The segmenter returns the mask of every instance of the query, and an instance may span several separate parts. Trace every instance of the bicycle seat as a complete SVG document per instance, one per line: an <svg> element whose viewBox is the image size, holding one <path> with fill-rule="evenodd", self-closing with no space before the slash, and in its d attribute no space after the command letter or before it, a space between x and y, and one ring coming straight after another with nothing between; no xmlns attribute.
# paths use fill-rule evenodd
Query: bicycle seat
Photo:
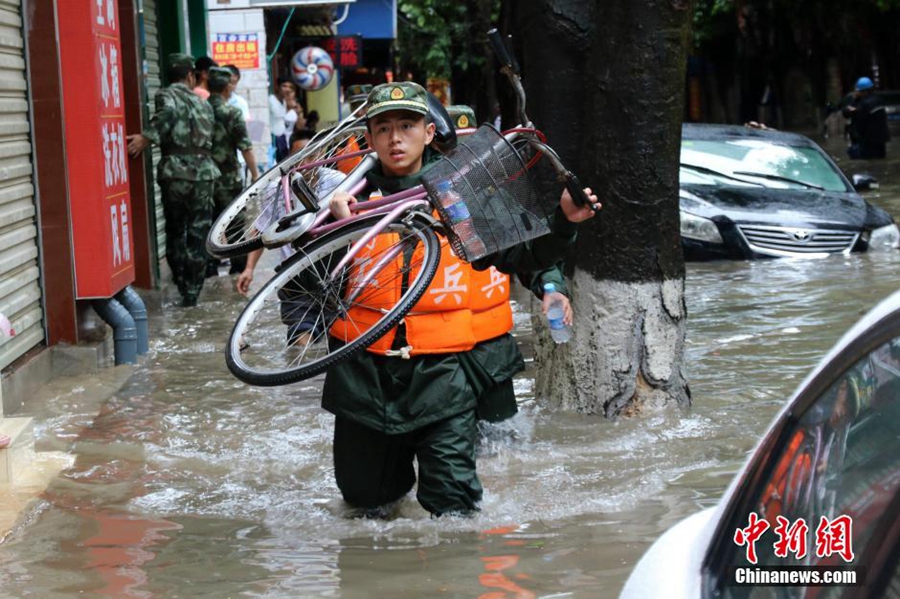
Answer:
<svg viewBox="0 0 900 599"><path fill-rule="evenodd" d="M427 98L429 109L429 115L432 121L435 125L435 135L432 143L439 151L444 152L454 148L457 143L457 137L453 121L450 117L445 108L435 96L429 92Z"/></svg>

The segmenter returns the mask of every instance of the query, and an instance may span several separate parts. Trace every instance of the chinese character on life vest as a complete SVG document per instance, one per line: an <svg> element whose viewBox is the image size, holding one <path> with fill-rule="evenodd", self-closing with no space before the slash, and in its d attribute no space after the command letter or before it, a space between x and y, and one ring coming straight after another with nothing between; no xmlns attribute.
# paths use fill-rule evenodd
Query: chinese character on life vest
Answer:
<svg viewBox="0 0 900 599"><path fill-rule="evenodd" d="M771 525L765 520L760 520L758 516L755 512L751 512L749 516L749 525L745 528L737 528L734 535L734 541L736 545L741 546L746 545L746 558L749 563L753 564L757 564L757 557L755 549L755 544L767 529Z"/></svg>
<svg viewBox="0 0 900 599"><path fill-rule="evenodd" d="M491 266L489 272L491 279L489 284L481 288L487 298L491 298L495 290L499 290L500 295L505 293L505 286L507 282L507 276L496 269L495 267Z"/></svg>
<svg viewBox="0 0 900 599"><path fill-rule="evenodd" d="M429 294L436 294L435 303L440 305L448 295L452 295L455 301L457 306L461 305L463 300L463 296L468 290L467 285L461 285L460 282L464 272L459 271L462 265L457 263L444 267L443 271L444 283L444 287L430 289Z"/></svg>
<svg viewBox="0 0 900 599"><path fill-rule="evenodd" d="M830 556L836 553L846 562L851 562L854 557L852 546L852 517L845 515L841 515L829 521L827 517L822 516L815 532L816 540L816 556L821 558Z"/></svg>

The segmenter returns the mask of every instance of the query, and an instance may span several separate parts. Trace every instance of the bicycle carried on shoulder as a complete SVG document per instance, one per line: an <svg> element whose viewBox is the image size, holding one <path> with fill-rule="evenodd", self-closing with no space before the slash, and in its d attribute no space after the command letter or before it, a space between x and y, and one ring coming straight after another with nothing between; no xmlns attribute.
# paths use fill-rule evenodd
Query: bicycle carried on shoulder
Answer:
<svg viewBox="0 0 900 599"><path fill-rule="evenodd" d="M532 167L546 157L579 206L587 205L588 199L574 175L567 170L525 113L525 94L516 63L497 30L488 34L504 72L515 89L521 125L502 133L485 124L446 153L423 176L421 185L401 192L353 204L351 217L333 220L327 203L338 190L355 195L365 187L365 174L375 163L374 155L357 136L366 126L353 116L328 134L310 143L311 148L277 165L246 191L223 214L210 234L209 249L215 255L235 255L265 246L271 249L289 243L295 252L258 291L238 317L226 346L226 363L233 374L243 382L264 386L282 385L307 379L377 342L402 321L422 297L434 277L443 254L451 251L460 259L471 262L550 232L547 215L532 177ZM341 182L323 191L321 181L348 160L357 160Z"/></svg>

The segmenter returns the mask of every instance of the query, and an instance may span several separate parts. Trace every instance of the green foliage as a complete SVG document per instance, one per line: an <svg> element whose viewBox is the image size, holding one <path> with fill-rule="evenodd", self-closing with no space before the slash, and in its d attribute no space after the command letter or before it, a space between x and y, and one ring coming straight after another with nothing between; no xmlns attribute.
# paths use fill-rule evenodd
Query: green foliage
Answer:
<svg viewBox="0 0 900 599"><path fill-rule="evenodd" d="M478 19L491 21L498 17L501 0L455 0L451 2L444 0L401 0L398 4L399 58L405 69L420 72L429 77L449 78L454 70L465 72L483 67L486 59L484 42L481 37L472 34L484 25Z"/></svg>
<svg viewBox="0 0 900 599"><path fill-rule="evenodd" d="M695 0L694 4L693 25L692 29L695 48L700 46L722 33L734 19L734 0Z"/></svg>
<svg viewBox="0 0 900 599"><path fill-rule="evenodd" d="M805 14L817 10L837 16L850 13L860 15L873 11L884 13L900 9L900 0L824 0L745 0L741 2L737 0L694 0L693 33L695 49L720 36L733 32L736 27L737 9L741 6L751 7L794 20L802 19Z"/></svg>

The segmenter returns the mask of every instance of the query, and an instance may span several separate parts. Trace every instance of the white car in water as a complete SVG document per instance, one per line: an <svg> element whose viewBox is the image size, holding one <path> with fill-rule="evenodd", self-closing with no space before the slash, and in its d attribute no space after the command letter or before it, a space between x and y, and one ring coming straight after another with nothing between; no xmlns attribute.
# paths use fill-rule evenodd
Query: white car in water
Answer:
<svg viewBox="0 0 900 599"><path fill-rule="evenodd" d="M638 562L621 593L620 599L652 599L861 598L900 597L900 291L878 305L849 331L810 374L780 412L717 505L687 518L660 537Z"/></svg>

